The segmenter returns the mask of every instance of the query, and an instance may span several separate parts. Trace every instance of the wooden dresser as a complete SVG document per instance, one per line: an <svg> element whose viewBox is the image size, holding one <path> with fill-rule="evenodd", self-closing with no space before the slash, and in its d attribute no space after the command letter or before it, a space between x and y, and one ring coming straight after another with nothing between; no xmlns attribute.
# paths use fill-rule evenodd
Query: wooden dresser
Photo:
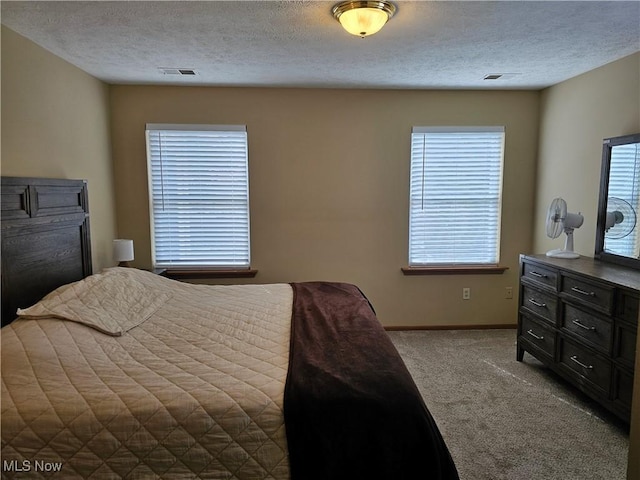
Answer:
<svg viewBox="0 0 640 480"><path fill-rule="evenodd" d="M520 255L519 314L517 336L517 360L521 362L525 351L537 358L575 386L627 422L630 418L636 341L640 299L640 271L599 261L586 257L575 259L550 258L543 255Z"/></svg>

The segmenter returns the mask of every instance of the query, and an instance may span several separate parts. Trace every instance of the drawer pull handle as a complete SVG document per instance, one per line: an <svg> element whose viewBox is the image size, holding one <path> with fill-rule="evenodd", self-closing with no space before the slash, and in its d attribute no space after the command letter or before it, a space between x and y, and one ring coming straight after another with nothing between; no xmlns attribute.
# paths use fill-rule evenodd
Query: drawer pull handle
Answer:
<svg viewBox="0 0 640 480"><path fill-rule="evenodd" d="M541 303L532 298L529 298L528 300L529 302L537 307L542 308L546 307L546 303Z"/></svg>
<svg viewBox="0 0 640 480"><path fill-rule="evenodd" d="M530 271L531 275L540 278L547 278L549 277L545 274L542 274L538 272L534 271Z"/></svg>
<svg viewBox="0 0 640 480"><path fill-rule="evenodd" d="M528 334L538 340L544 340L544 336L539 336L535 334L532 330L528 330L527 333Z"/></svg>
<svg viewBox="0 0 640 480"><path fill-rule="evenodd" d="M584 364L583 363L579 361L577 355L575 355L570 357L571 360L583 368L588 369L593 369L593 366Z"/></svg>
<svg viewBox="0 0 640 480"><path fill-rule="evenodd" d="M572 287L571 290L582 295L594 297L596 296L595 292L591 291L591 292L583 290L577 287Z"/></svg>
<svg viewBox="0 0 640 480"><path fill-rule="evenodd" d="M571 322L580 328L591 331L596 331L596 328L593 326L588 326L581 323L578 319L575 319Z"/></svg>

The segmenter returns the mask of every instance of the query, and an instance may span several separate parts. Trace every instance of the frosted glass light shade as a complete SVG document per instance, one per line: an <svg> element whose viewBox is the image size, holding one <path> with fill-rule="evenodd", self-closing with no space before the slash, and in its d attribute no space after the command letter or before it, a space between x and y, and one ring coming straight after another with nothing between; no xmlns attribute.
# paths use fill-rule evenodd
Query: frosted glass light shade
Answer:
<svg viewBox="0 0 640 480"><path fill-rule="evenodd" d="M339 20L344 29L351 34L363 37L371 35L378 32L388 20L388 15L383 11L371 8L362 8L347 11L340 16Z"/></svg>
<svg viewBox="0 0 640 480"><path fill-rule="evenodd" d="M116 239L113 241L114 257L115 261L119 262L120 266L126 266L120 264L134 260L134 247L133 240L129 239Z"/></svg>
<svg viewBox="0 0 640 480"><path fill-rule="evenodd" d="M345 30L351 34L362 37L368 36L374 34L380 30L393 15L396 9L394 5L385 1L346 1L334 6L332 12L334 16L341 24Z"/></svg>

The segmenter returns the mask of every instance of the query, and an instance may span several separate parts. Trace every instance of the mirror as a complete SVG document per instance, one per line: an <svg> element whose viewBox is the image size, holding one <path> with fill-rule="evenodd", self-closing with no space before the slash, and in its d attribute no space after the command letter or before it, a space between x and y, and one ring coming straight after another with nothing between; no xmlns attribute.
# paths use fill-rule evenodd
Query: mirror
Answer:
<svg viewBox="0 0 640 480"><path fill-rule="evenodd" d="M618 137L604 139L603 144L601 177L596 236L595 258L606 261L640 269L640 221L638 217L640 213L640 133Z"/></svg>

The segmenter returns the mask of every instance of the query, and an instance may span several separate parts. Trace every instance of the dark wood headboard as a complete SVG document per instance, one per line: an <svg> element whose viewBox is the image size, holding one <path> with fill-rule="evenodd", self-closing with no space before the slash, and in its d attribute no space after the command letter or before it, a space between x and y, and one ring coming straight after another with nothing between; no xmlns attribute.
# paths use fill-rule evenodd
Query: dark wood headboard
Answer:
<svg viewBox="0 0 640 480"><path fill-rule="evenodd" d="M28 307L59 286L82 279L92 273L87 184L84 180L8 177L1 177L1 248L2 326L16 319L16 309Z"/></svg>

